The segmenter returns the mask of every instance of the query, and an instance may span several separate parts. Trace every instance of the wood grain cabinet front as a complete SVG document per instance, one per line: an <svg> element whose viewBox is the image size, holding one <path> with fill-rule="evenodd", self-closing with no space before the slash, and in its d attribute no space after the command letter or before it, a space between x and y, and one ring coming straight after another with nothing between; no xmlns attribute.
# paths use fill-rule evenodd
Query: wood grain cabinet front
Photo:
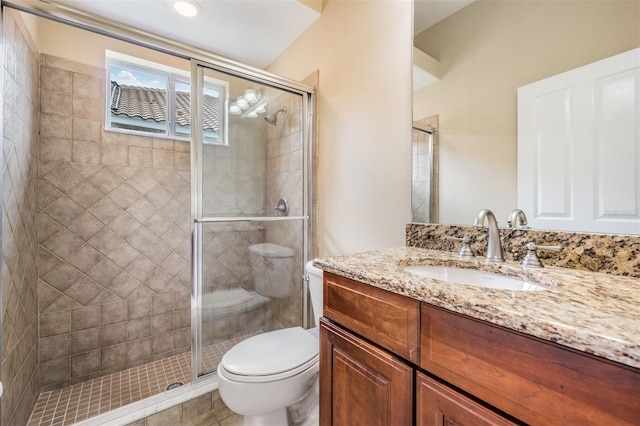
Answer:
<svg viewBox="0 0 640 426"><path fill-rule="evenodd" d="M423 303L421 310L421 355L420 367L428 372L500 410L526 423L534 425L560 424L567 425L640 425L640 370L583 353L491 324L428 305Z"/></svg>
<svg viewBox="0 0 640 426"><path fill-rule="evenodd" d="M417 364L419 360L419 319L420 305L418 301L352 280L344 278L325 272L324 276L323 299L323 315L337 323L401 357Z"/></svg>
<svg viewBox="0 0 640 426"><path fill-rule="evenodd" d="M435 380L418 371L416 378L416 426L513 426L517 424L499 415L450 387Z"/></svg>
<svg viewBox="0 0 640 426"><path fill-rule="evenodd" d="M412 424L413 410L413 369L397 357L330 323L323 317L320 322L320 425L351 426L406 426Z"/></svg>
<svg viewBox="0 0 640 426"><path fill-rule="evenodd" d="M320 327L320 424L326 426L421 425L461 426L526 424L537 425L640 425L640 369L630 367L424 303L362 283L324 272L324 309Z"/></svg>

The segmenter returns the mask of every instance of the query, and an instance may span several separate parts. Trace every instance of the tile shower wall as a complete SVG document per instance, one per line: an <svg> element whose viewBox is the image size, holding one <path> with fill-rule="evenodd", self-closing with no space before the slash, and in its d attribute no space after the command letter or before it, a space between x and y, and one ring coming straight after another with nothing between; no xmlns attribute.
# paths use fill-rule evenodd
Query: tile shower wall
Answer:
<svg viewBox="0 0 640 426"><path fill-rule="evenodd" d="M303 115L300 98L289 95L284 95L269 104L269 111L276 111L283 107L287 107L287 114L280 117L276 126L267 126L267 157L265 205L267 209L274 209L280 198L286 199L289 205L289 216L303 216L303 172L302 165L303 153L302 146L303 140L302 129ZM302 293L302 259L303 224L299 221L266 222L266 241L283 246L295 249L296 253L293 279L295 280L294 291L290 296L272 300L272 329L276 329L301 325L303 304Z"/></svg>
<svg viewBox="0 0 640 426"><path fill-rule="evenodd" d="M37 262L38 252L36 230L37 206L36 189L37 185L38 127L38 89L39 59L38 52L18 13L5 8L3 27L3 63L4 91L3 120L4 130L2 172L2 342L2 380L4 387L4 394L1 400L2 408L2 425L22 425L26 423L38 393Z"/></svg>
<svg viewBox="0 0 640 426"><path fill-rule="evenodd" d="M40 386L43 391L79 382L190 350L190 176L189 144L185 142L129 135L104 131L105 70L50 56L43 55L41 61L41 142L38 185L39 259L40 270L38 282Z"/></svg>

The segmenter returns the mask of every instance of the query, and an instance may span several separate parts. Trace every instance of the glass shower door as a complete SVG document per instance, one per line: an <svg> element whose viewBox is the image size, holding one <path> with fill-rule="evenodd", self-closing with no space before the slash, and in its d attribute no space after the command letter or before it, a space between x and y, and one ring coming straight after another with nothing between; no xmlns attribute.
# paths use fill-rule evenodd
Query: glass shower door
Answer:
<svg viewBox="0 0 640 426"><path fill-rule="evenodd" d="M246 338L265 331L303 325L306 305L306 286L303 280L303 264L309 258L308 157L307 118L310 93L297 92L262 79L218 69L206 64L194 62L192 70L192 96L196 103L191 127L198 129L192 136L192 204L193 223L192 344L194 375L199 376L215 371L222 356L229 348Z"/></svg>

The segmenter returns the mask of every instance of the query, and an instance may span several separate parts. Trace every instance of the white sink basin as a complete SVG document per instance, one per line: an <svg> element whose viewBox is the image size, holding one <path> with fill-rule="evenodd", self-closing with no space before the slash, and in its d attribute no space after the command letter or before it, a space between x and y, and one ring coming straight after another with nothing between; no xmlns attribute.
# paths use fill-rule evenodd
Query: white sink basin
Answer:
<svg viewBox="0 0 640 426"><path fill-rule="evenodd" d="M521 291L533 291L546 290L546 287L515 278L503 276L503 275L478 270L452 267L427 265L419 265L417 266L408 266L403 269L408 272L420 276L453 283L467 285L498 289L503 289Z"/></svg>

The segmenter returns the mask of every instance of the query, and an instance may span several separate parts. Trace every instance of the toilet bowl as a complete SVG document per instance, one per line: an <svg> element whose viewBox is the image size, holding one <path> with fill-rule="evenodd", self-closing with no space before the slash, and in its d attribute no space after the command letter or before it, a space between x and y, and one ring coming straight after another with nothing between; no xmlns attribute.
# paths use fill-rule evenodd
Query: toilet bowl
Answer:
<svg viewBox="0 0 640 426"><path fill-rule="evenodd" d="M218 367L218 388L222 399L231 410L244 416L244 426L267 426L297 424L317 424L318 399L317 388L317 379L319 368L319 347L317 329L305 330L299 326L260 334L245 340L230 349L223 357ZM322 309L322 271L308 262L304 269L309 276L309 286L316 325ZM294 406L292 413L287 412Z"/></svg>

